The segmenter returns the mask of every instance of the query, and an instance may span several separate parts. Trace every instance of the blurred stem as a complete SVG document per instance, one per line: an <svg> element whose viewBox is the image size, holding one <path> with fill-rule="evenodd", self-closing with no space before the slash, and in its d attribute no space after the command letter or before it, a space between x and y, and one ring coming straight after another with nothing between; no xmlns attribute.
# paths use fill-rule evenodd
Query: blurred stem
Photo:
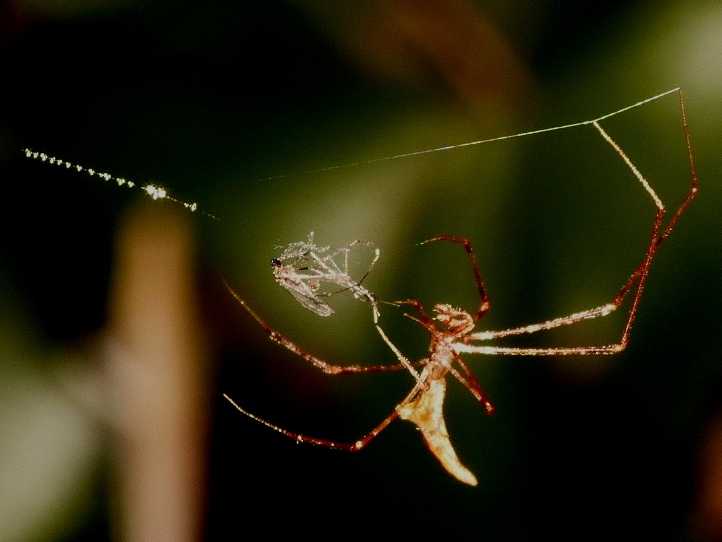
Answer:
<svg viewBox="0 0 722 542"><path fill-rule="evenodd" d="M193 252L188 225L181 218L154 205L151 209L145 207L130 214L122 228L118 242L116 274L111 307L113 324L111 330L111 384L119 397L117 404L120 427L119 459L117 476L121 525L118 534L120 539L131 541L164 541L183 542L199 539L201 531L200 511L204 490L203 462L206 419L205 375L196 306L192 260Z"/></svg>

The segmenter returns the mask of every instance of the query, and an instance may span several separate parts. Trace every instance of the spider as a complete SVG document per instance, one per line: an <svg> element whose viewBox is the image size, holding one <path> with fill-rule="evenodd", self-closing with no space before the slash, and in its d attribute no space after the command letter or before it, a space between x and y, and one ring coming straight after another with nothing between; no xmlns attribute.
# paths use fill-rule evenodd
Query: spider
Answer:
<svg viewBox="0 0 722 542"><path fill-rule="evenodd" d="M378 425L354 442L342 442L309 436L282 428L243 409L226 394L223 395L238 411L259 423L297 442L356 453L363 449L397 418L412 422L420 431L429 449L448 473L461 482L473 486L477 485L477 478L459 459L449 439L443 412L447 376L451 376L465 386L488 414L493 413L494 407L479 383L462 358L461 354L507 355L526 356L612 355L624 350L627 346L651 265L658 249L671 234L680 218L700 190L683 96L680 91L681 122L690 166L690 186L686 196L667 223L663 225L666 208L654 190L621 148L601 126L600 121L606 117L584 123L592 125L629 169L650 197L656 209L649 240L641 261L609 302L589 309L537 323L495 331L475 331L479 321L492 307L470 240L463 237L444 234L433 237L421 243L448 242L458 244L465 250L479 296L479 305L473 313L445 304L436 304L433 308L434 316L429 315L419 299L413 298L390 302L397 306L409 306L412 310L404 315L419 324L428 332L430 339L427 356L411 364L387 337L376 320L374 324L400 363L368 366L330 363L304 350L264 321L236 292L229 288L234 297L265 331L270 339L286 348L325 373L335 375L393 371L408 369L416 381L411 390ZM536 348L484 345L477 343L517 335L530 334L609 315L618 309L630 293L632 300L621 337L617 342L606 345Z"/></svg>

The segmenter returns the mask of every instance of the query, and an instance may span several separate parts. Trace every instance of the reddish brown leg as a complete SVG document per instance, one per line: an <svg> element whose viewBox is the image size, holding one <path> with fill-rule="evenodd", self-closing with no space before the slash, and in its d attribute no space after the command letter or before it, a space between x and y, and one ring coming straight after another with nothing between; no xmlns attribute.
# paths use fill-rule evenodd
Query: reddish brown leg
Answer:
<svg viewBox="0 0 722 542"><path fill-rule="evenodd" d="M470 370L466 364L460 356L456 355L454 357L462 369L463 374L459 373L455 368L451 367L450 371L453 376L470 391L475 398L481 403L487 415L494 414L495 408L473 373Z"/></svg>
<svg viewBox="0 0 722 542"><path fill-rule="evenodd" d="M694 199L699 191L699 183L683 93L679 89L680 110L683 134L687 151L690 170L690 186L686 197L676 210L664 230L660 232L665 211L663 204L629 160L621 149L601 127L596 121L592 124L627 164L653 198L658 208L653 227L652 237L643 261L620 290L613 301L614 305L619 306L629 290L633 287L634 281L639 281L627 322L619 345L622 349L626 347L631 329L635 319L639 303L653 259L659 246L670 236L680 218Z"/></svg>
<svg viewBox="0 0 722 542"><path fill-rule="evenodd" d="M696 165L694 150L692 143L690 130L689 128L685 102L683 93L680 88L679 95L682 126L687 151L690 170L690 188L685 199L675 212L657 243L660 244L669 237L681 216L694 199L699 191L699 182Z"/></svg>
<svg viewBox="0 0 722 542"><path fill-rule="evenodd" d="M421 301L415 297L402 300L395 301L387 303L398 306L408 305L414 308L417 313L417 317L404 312L404 316L418 322L432 334L436 329L434 325L433 318L427 314Z"/></svg>
<svg viewBox="0 0 722 542"><path fill-rule="evenodd" d="M535 356L558 355L610 355L624 350L628 344L630 333L636 317L640 300L645 287L649 270L658 246L659 233L664 215L664 208L658 210L654 223L651 238L645 255L645 259L639 271L639 281L625 327L619 343L598 346L535 348L500 347L492 346L474 346L463 344L458 344L454 347L458 352L462 352L495 355L512 355Z"/></svg>
<svg viewBox="0 0 722 542"><path fill-rule="evenodd" d="M299 433L289 431L273 424L243 409L226 394L222 395L242 414L300 444L308 444L333 449L350 452L358 452L364 448L393 421L399 416L396 409L390 414L379 424L359 439L352 443L341 442L327 439L312 437Z"/></svg>
<svg viewBox="0 0 722 542"><path fill-rule="evenodd" d="M274 329L269 325L224 281L224 283L231 294L236 300L256 321L264 330L270 340L283 346L309 363L326 374L341 375L363 373L373 373L398 371L408 369L402 363L379 365L339 365L330 363L305 351L287 337Z"/></svg>
<svg viewBox="0 0 722 542"><path fill-rule="evenodd" d="M474 317L474 321L478 321L485 313L489 311L491 307L487 291L480 272L477 260L470 241L465 238L457 236L442 234L423 241L420 245L438 241L446 241L454 243L461 244L466 252L473 270L474 277L480 298L480 305Z"/></svg>
<svg viewBox="0 0 722 542"><path fill-rule="evenodd" d="M635 319L639 303L653 259L659 246L670 236L680 218L694 199L699 191L699 182L698 177L683 93L679 89L680 110L683 134L687 151L690 170L690 186L686 197L676 210L664 230L660 233L665 210L664 206L654 192L621 149L601 127L597 122L592 123L602 136L614 149L627 164L653 198L658 208L653 227L652 237L643 261L638 269L633 273L612 302L618 307L637 279L639 281L630 312L619 346L625 348Z"/></svg>
<svg viewBox="0 0 722 542"><path fill-rule="evenodd" d="M636 317L639 305L646 283L649 271L657 249L659 245L659 232L665 212L663 208L658 210L653 226L652 237L646 253L645 259L640 269L638 283L626 324L621 338L618 344L621 349L625 349L628 344L630 333ZM615 305L621 304L621 299L615 299Z"/></svg>
<svg viewBox="0 0 722 542"><path fill-rule="evenodd" d="M501 330L476 332L466 337L464 342L471 340L493 340L516 335L529 334L575 324L582 321L607 316L616 310L623 302L629 292L642 275L643 271L647 270L652 261L648 261L648 253L645 253L645 259L640 265L630 276L615 296L610 303L565 316L523 326ZM649 247L653 254L660 245L659 236L652 236ZM661 224L661 215L655 222L655 231L659 231ZM599 347L607 349L609 347Z"/></svg>
<svg viewBox="0 0 722 542"><path fill-rule="evenodd" d="M548 348L473 347L469 348L461 347L459 351L489 354L532 355L566 355L613 354L626 348L651 265L658 248L671 234L680 218L699 192L699 182L683 94L679 91L682 126L690 169L690 186L685 198L676 210L663 230L662 225L665 209L661 201L622 150L601 127L596 121L592 123L602 136L625 162L650 195L658 209L653 225L651 238L643 260L639 266L630 276L614 298L610 307L603 307L534 325L497 332L483 332L472 335L472 339L484 340L525 333L530 333L559 326L572 324L585 319L605 316L618 307L637 282L637 287L624 331L619 343L603 346Z"/></svg>
<svg viewBox="0 0 722 542"><path fill-rule="evenodd" d="M699 180L696 165L694 150L691 138L686 110L686 106L683 93L679 90L680 108L682 127L685 143L688 154L688 159L690 171L690 186L685 198L675 211L661 235L657 239L656 244L658 248L669 237L676 226L679 219L695 198L699 191ZM613 302L617 305L619 305L640 275L644 264L644 260L637 269L632 273L627 281L615 297Z"/></svg>

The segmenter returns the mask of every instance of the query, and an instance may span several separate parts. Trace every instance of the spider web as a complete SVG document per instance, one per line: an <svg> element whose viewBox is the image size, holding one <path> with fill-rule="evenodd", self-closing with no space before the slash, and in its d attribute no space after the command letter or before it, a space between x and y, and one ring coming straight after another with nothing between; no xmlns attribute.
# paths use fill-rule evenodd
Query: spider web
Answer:
<svg viewBox="0 0 722 542"><path fill-rule="evenodd" d="M605 120L675 93L681 93L680 87L676 87L591 119L511 134L433 147L357 161L341 163L322 167L263 177L257 177L256 181L272 181L362 167L380 163L406 159L437 153L451 151L476 146L586 126L594 126ZM174 195L166 188L154 182L139 182L130 178L118 176L99 169L83 165L30 148L23 148L22 152L25 158L43 162L58 168L74 171L91 177L120 188L140 191L153 200L170 202L192 212L199 212L210 219L221 220L218 216L204 209L196 201L187 201ZM656 198L648 184L632 166L632 170L652 197ZM625 160L625 157L621 148L617 147L615 151ZM659 207L660 201L654 200Z"/></svg>

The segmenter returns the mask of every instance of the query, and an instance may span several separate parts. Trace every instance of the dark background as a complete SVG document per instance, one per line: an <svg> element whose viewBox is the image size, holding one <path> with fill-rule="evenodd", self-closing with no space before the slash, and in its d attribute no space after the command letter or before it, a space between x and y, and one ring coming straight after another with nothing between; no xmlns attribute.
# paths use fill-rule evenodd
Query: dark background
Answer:
<svg viewBox="0 0 722 542"><path fill-rule="evenodd" d="M221 540L252 535L344 538L392 536L498 540L581 539L713 540L722 534L720 451L722 431L720 351L720 156L722 11L716 2L606 2L596 7L570 2L232 2L47 2L27 0L0 7L1 73L0 163L3 186L0 323L2 402L0 525L2 540L126 540L118 515L117 431L83 397L73 383L101 370L98 343L113 337L112 283L118 275L116 241L132 213L163 214L174 207L129 191L22 158L25 146L135 180L157 179L179 198L193 201L220 221L178 210L176 218L194 239L193 284L199 301L197 331L206 345L201 388L205 474L197 488L203 539ZM274 283L267 264L279 245L302 239L313 229L320 244L340 245L356 238L374 240L383 254L368 283L383 299L410 297L473 308L475 291L462 253L454 247L415 245L440 231L468 236L475 245L495 306L483 324L493 329L535 322L608 302L642 256L655 209L644 192L591 127L323 173L297 172L593 118L676 86L685 89L703 189L654 264L628 351L610 358L542 358L466 357L498 408L487 418L464 389L450 383L446 407L448 428L461 460L480 478L478 488L465 487L442 471L410 424L395 423L360 455L348 455L296 445L238 415L219 397L224 390L250 410L287 428L325 437L352 441L388 413L411 384L406 374L327 378L264 339L262 330L233 303L221 283L224 277L273 325L311 351L330 359L384 363L391 356L370 325L366 308L347 299L332 300L339 315L325 321L304 310ZM672 209L685 195L689 176L676 99L673 95L604 123ZM549 345L604 344L616 340L623 326L623 314L550 333L518 344ZM383 326L409 357L422 357L428 338L389 308Z"/></svg>

